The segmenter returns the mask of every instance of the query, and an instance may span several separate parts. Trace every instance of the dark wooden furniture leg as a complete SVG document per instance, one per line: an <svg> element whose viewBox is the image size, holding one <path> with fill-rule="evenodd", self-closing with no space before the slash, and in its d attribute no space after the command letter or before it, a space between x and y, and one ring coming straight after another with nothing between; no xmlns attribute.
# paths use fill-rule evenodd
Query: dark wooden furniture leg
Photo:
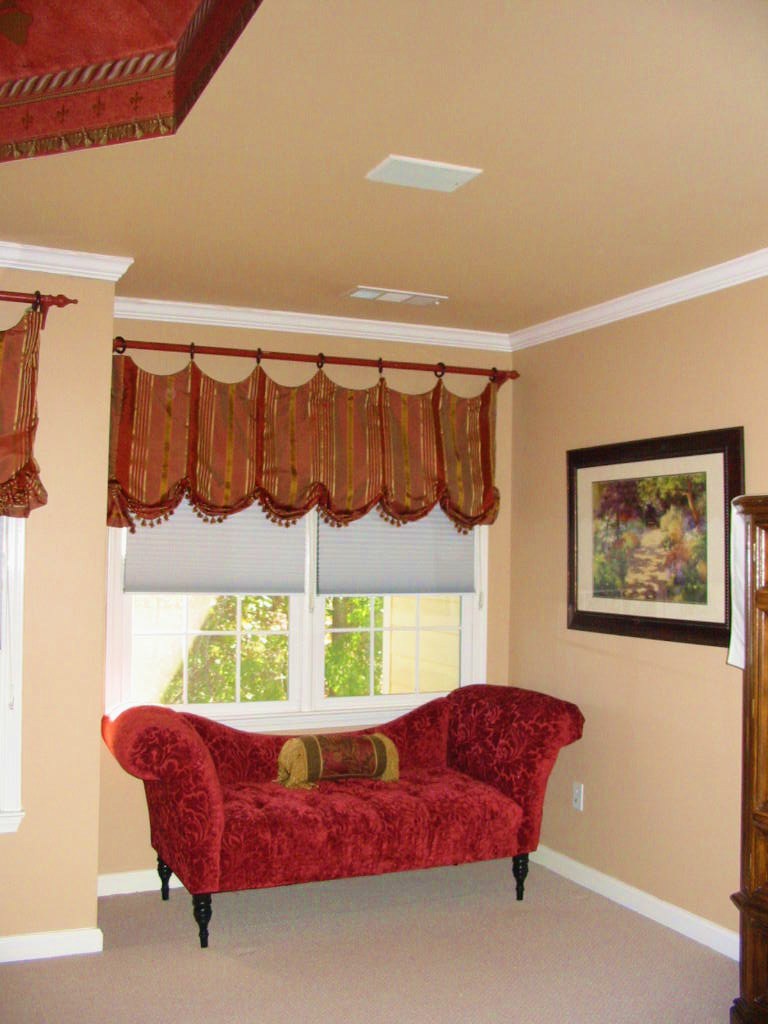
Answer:
<svg viewBox="0 0 768 1024"><path fill-rule="evenodd" d="M167 901L169 898L169 881L173 872L158 855L157 862L157 868L161 883L161 895L162 899Z"/></svg>
<svg viewBox="0 0 768 1024"><path fill-rule="evenodd" d="M524 885L529 869L529 853L516 855L513 859L513 874L516 881L516 896L519 901L523 900L524 892Z"/></svg>
<svg viewBox="0 0 768 1024"><path fill-rule="evenodd" d="M212 912L212 906L211 893L206 894L195 894L192 896L194 917L199 927L200 944L202 948L208 948L208 924L211 918Z"/></svg>

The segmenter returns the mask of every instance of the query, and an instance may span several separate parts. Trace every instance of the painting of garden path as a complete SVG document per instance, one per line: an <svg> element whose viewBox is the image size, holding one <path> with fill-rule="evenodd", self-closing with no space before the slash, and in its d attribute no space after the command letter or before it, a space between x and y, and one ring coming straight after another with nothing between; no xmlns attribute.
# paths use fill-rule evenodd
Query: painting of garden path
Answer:
<svg viewBox="0 0 768 1024"><path fill-rule="evenodd" d="M594 482L592 487L593 549L593 593L595 597L639 601L702 605L707 604L707 546L706 471L688 474L654 476Z"/></svg>

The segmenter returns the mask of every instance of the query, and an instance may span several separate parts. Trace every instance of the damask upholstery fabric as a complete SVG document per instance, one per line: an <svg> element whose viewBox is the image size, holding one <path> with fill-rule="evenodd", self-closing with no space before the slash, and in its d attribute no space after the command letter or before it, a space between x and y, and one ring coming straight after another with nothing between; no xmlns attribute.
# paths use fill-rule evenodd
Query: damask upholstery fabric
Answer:
<svg viewBox="0 0 768 1024"><path fill-rule="evenodd" d="M222 838L220 889L263 887L415 869L509 856L518 852L516 836L522 812L518 806L494 789L454 771L421 769L403 773L397 784L365 779L320 782L315 790L286 789L267 784L244 784L227 788L224 794L226 824Z"/></svg>
<svg viewBox="0 0 768 1024"><path fill-rule="evenodd" d="M219 520L258 501L273 520L289 524L316 506L327 520L340 526L355 521L377 506L383 516L397 522L418 520L439 504L460 530L495 521L500 500L495 485L495 427L497 384L490 381L479 396L464 399L449 392L441 380L427 394L411 395L392 391L383 378L371 389L348 389L335 384L321 370L298 388L276 384L260 366L239 383L223 383L205 375L193 361L180 372L161 376L140 369L128 355L113 356L111 428L107 522L112 526L134 528L135 521L153 521L169 516L186 496L201 516Z"/></svg>
<svg viewBox="0 0 768 1024"><path fill-rule="evenodd" d="M439 770L447 768L448 734L450 706L445 698L436 698L375 729L392 739L397 747L401 771L413 769L435 769Z"/></svg>
<svg viewBox="0 0 768 1024"><path fill-rule="evenodd" d="M530 853L537 845L547 780L560 747L579 738L584 719L576 705L546 695L511 687L469 686L421 707L378 729L398 744L401 763L400 780L390 783L372 779L321 780L314 790L287 789L276 782L278 753L287 737L243 732L198 716L152 706L132 708L102 723L103 737L122 767L145 782L153 848L193 894L446 865Z"/></svg>
<svg viewBox="0 0 768 1024"><path fill-rule="evenodd" d="M40 332L44 314L30 309L15 326L0 333L0 515L21 518L27 518L31 511L47 503L47 494L40 479L40 469L34 457L33 450L38 421L37 400L37 386Z"/></svg>
<svg viewBox="0 0 768 1024"><path fill-rule="evenodd" d="M524 812L518 836L520 848L529 851L536 849L539 839L543 803L548 779L560 749L581 737L584 721L583 715L575 705L538 692L511 687L471 686L456 690L445 699L451 704L448 741L448 763L451 768L491 785L517 802Z"/></svg>

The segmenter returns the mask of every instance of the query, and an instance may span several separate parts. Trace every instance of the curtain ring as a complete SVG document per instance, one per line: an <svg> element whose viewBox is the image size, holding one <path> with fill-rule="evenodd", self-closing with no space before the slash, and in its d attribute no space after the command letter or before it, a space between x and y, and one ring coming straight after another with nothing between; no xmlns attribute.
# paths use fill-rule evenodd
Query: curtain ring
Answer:
<svg viewBox="0 0 768 1024"><path fill-rule="evenodd" d="M491 383L496 383L498 376L498 372L496 367L494 366L490 375L489 379Z"/></svg>
<svg viewBox="0 0 768 1024"><path fill-rule="evenodd" d="M378 357L378 371L380 375L382 375L384 371L384 365L382 357Z"/></svg>
<svg viewBox="0 0 768 1024"><path fill-rule="evenodd" d="M438 362L437 366L434 371L435 376L439 379L443 377L446 372L446 365L442 362Z"/></svg>
<svg viewBox="0 0 768 1024"><path fill-rule="evenodd" d="M39 312L42 308L42 297L41 293L38 289L34 294L34 300L32 306L33 312Z"/></svg>
<svg viewBox="0 0 768 1024"><path fill-rule="evenodd" d="M190 355L190 359L193 363L195 359L195 345L194 343L190 343L189 349Z"/></svg>
<svg viewBox="0 0 768 1024"><path fill-rule="evenodd" d="M325 362L325 358L324 354L320 351L317 361L316 366L317 364L318 369L323 369Z"/></svg>
<svg viewBox="0 0 768 1024"><path fill-rule="evenodd" d="M263 355L261 347L258 347L256 351L256 360L257 366L260 366L262 359L262 355Z"/></svg>
<svg viewBox="0 0 768 1024"><path fill-rule="evenodd" d="M113 351L116 353L121 355L125 353L127 346L124 337L120 336L115 336L113 343Z"/></svg>

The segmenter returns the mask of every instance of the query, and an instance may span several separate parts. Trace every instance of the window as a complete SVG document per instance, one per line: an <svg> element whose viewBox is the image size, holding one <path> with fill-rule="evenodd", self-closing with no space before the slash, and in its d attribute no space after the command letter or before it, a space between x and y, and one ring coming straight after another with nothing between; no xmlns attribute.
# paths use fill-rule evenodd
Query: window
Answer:
<svg viewBox="0 0 768 1024"><path fill-rule="evenodd" d="M24 544L24 520L5 517L0 519L0 833L13 832L17 830L24 815L21 802L21 758L22 636Z"/></svg>
<svg viewBox="0 0 768 1024"><path fill-rule="evenodd" d="M255 506L217 524L202 523L186 504L159 528L139 528L134 535L110 529L108 706L149 702L169 704L256 728L290 729L328 724L351 725L370 722L374 708L381 720L469 681L484 681L485 661L485 527L461 536L439 509L421 521L398 528L383 522L375 512L343 529L328 526L313 512L288 529L275 525Z"/></svg>

